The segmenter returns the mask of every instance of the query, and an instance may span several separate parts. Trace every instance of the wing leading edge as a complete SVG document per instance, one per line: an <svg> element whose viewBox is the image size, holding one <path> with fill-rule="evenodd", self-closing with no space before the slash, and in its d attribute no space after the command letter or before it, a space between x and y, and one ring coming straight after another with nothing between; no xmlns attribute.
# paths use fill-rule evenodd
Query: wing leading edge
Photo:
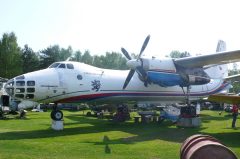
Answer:
<svg viewBox="0 0 240 159"><path fill-rule="evenodd" d="M240 61L240 50L236 50L234 51L230 51L222 52L206 55L202 55L194 57L188 57L177 59L174 60L176 65L178 65L185 68L192 68L201 67L218 64L225 64L229 63L238 62Z"/></svg>
<svg viewBox="0 0 240 159"><path fill-rule="evenodd" d="M214 95L210 95L208 98L209 101L218 102L220 102L232 104L239 104L240 102L240 96L232 95L227 95L218 94Z"/></svg>

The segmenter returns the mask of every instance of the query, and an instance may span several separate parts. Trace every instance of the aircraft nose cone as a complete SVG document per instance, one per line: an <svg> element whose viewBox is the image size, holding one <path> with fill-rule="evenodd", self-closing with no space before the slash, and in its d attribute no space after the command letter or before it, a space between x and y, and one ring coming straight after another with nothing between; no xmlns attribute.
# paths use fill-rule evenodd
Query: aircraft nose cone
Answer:
<svg viewBox="0 0 240 159"><path fill-rule="evenodd" d="M140 60L136 60L135 59L127 61L127 66L132 69L135 69L139 66L141 66L141 61Z"/></svg>

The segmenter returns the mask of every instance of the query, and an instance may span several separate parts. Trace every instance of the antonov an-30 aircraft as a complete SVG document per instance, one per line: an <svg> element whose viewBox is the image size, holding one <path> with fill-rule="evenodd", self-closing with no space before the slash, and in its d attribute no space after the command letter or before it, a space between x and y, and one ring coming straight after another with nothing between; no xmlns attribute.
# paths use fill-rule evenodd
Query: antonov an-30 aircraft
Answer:
<svg viewBox="0 0 240 159"><path fill-rule="evenodd" d="M20 75L8 81L5 87L6 92L15 99L28 100L40 103L58 103L105 102L123 103L129 101L170 101L174 103L179 102L183 102L187 99L192 100L196 100L221 91L227 88L229 85L224 79L228 73L226 63L240 61L240 50L224 52L226 47L224 41L219 41L217 48L217 53L192 57L187 57L179 59L174 59L168 58L164 59L143 57L141 56L148 43L150 36L146 37L140 52L137 58L134 60L124 48L120 49L128 60L127 64L131 70L114 70L98 68L82 63L70 61L56 62L45 69ZM63 116L62 112L55 107L51 114L52 119L57 120L61 120Z"/></svg>

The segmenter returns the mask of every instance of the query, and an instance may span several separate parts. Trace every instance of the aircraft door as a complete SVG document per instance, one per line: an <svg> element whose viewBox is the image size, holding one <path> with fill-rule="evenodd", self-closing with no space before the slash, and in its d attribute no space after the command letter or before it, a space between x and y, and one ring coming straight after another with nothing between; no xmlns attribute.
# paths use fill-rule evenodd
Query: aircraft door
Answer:
<svg viewBox="0 0 240 159"><path fill-rule="evenodd" d="M9 102L10 98L8 95L3 95L2 94L1 99L0 105L5 106L9 106Z"/></svg>
<svg viewBox="0 0 240 159"><path fill-rule="evenodd" d="M68 77L66 76L68 76L66 72L68 72L64 69L57 69L58 81L59 82L58 85L58 91L62 92L63 94L67 92L68 88L67 80L70 80L66 78Z"/></svg>
<svg viewBox="0 0 240 159"><path fill-rule="evenodd" d="M59 87L60 88L58 88L60 92L66 93L71 90L72 91L76 89L76 85L75 84L77 80L78 77L79 79L77 72L73 67L71 64L60 64L57 70L58 79L59 83L58 82Z"/></svg>

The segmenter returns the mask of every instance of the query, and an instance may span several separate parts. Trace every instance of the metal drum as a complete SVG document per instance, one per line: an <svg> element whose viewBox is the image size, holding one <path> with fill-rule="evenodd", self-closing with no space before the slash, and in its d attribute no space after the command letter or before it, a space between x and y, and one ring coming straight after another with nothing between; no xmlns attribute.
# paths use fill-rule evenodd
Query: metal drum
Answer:
<svg viewBox="0 0 240 159"><path fill-rule="evenodd" d="M237 159L236 155L228 148L219 142L216 138L207 135L203 135L200 134L196 135L191 136L184 141L181 147L180 152L180 159Z"/></svg>

